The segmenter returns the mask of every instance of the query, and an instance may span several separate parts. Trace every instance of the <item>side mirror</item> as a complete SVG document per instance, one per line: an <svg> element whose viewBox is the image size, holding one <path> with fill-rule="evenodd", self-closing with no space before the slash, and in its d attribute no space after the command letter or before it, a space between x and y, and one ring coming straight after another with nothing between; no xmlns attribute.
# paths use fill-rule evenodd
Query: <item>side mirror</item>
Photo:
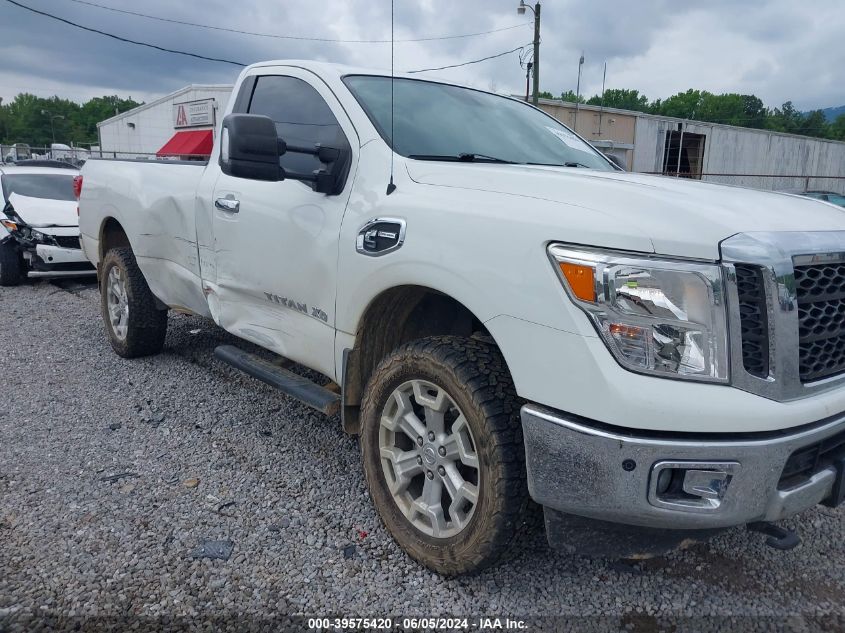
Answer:
<svg viewBox="0 0 845 633"><path fill-rule="evenodd" d="M622 159L615 155L611 154L604 154L605 157L620 169L625 172L626 167L623 163Z"/></svg>
<svg viewBox="0 0 845 633"><path fill-rule="evenodd" d="M268 116L244 114L229 114L223 120L221 136L221 150L219 163L223 173L235 177L266 181L279 181L284 179L284 173L280 166L280 145L275 123Z"/></svg>
<svg viewBox="0 0 845 633"><path fill-rule="evenodd" d="M342 190L349 161L349 152L319 145L303 147L289 145L279 137L274 121L265 115L229 114L223 120L221 136L221 150L219 164L224 174L240 178L267 181L297 180L310 183L315 192L336 196ZM315 156L319 162L328 167L317 170L310 174L288 172L280 166L280 157L287 153L297 153Z"/></svg>

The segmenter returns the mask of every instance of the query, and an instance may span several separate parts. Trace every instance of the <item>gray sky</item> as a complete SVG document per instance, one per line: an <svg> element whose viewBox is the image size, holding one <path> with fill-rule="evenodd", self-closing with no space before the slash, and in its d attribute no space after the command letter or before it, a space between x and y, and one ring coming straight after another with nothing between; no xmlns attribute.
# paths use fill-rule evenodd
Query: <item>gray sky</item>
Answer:
<svg viewBox="0 0 845 633"><path fill-rule="evenodd" d="M757 94L770 108L791 99L800 109L845 105L845 14L841 0L713 0L696 3L665 0L547 0L542 7L541 88L555 93L575 88L578 55L585 53L581 92L588 96L600 91L602 63L608 61L607 87L636 88L653 100L690 88ZM238 72L238 67L172 55L116 41L53 21L0 0L0 94L6 101L22 90L42 96L58 95L80 101L95 95L116 94L146 100L192 83L232 83ZM282 0L91 0L102 5L174 19L264 33L335 39L385 39L390 37L390 4L388 0L324 0L317 2ZM22 3L104 31L166 47L249 63L265 59L312 58L389 69L390 47L386 44L311 42L241 35L160 22L100 9L69 0L17 0ZM517 28L477 37L421 42L397 42L395 49L397 71L459 63L506 51L532 41L531 14L517 16L515 0L396 0L395 37L405 39L460 34L526 24ZM524 92L524 73L515 54L439 73L435 76L502 92Z"/></svg>

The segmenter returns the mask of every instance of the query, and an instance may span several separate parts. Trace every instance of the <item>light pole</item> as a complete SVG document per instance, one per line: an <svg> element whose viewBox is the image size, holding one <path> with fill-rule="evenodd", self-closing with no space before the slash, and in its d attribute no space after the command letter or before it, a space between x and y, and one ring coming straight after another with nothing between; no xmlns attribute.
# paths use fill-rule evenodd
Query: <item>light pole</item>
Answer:
<svg viewBox="0 0 845 633"><path fill-rule="evenodd" d="M50 116L50 117L52 144L55 144L54 119L59 119L63 120L66 118L62 115L53 115L48 111L42 109L41 114L46 116Z"/></svg>
<svg viewBox="0 0 845 633"><path fill-rule="evenodd" d="M584 63L585 59L583 53L582 53L579 60L578 73L577 83L576 90L576 105L574 122L573 126L577 134L577 120L579 108L580 100L580 84L582 67Z"/></svg>
<svg viewBox="0 0 845 633"><path fill-rule="evenodd" d="M520 4L517 8L518 15L524 15L527 8L534 13L534 29L533 52L533 87L532 104L538 106L539 90L539 76L540 54L539 50L540 44L540 24L541 6L538 1L533 8L522 0L520 0Z"/></svg>

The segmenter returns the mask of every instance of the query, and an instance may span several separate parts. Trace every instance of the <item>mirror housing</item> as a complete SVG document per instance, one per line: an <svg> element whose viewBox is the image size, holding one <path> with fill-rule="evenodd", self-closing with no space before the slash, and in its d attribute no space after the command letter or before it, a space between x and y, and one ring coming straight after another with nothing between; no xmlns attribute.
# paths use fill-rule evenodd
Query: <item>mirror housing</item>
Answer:
<svg viewBox="0 0 845 633"><path fill-rule="evenodd" d="M221 148L219 164L223 173L235 177L254 180L269 181L296 180L309 183L315 192L336 196L342 191L349 162L349 151L319 145L303 147L289 145L279 137L275 124L271 118L263 115L241 114L228 114L223 121L221 135ZM317 170L310 174L291 173L280 166L280 157L287 153L298 153L312 155L329 168Z"/></svg>
<svg viewBox="0 0 845 633"><path fill-rule="evenodd" d="M284 174L279 162L281 154L279 140L275 124L269 117L261 115L239 114L229 114L223 120L221 136L221 150L219 163L223 173L235 177L266 181L279 181L284 179Z"/></svg>
<svg viewBox="0 0 845 633"><path fill-rule="evenodd" d="M612 163L622 171L626 171L626 167L618 156L611 154L603 153L604 156Z"/></svg>

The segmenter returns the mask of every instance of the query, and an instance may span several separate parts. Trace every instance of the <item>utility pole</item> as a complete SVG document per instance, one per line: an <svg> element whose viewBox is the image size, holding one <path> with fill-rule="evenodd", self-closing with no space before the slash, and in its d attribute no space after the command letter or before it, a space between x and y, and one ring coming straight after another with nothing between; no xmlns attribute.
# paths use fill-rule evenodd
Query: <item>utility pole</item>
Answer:
<svg viewBox="0 0 845 633"><path fill-rule="evenodd" d="M533 45L534 49L533 68L533 93L532 102L534 106L538 106L539 90L540 47L540 15L541 7L539 2L536 2L534 10L535 15L534 32L534 40Z"/></svg>
<svg viewBox="0 0 845 633"><path fill-rule="evenodd" d="M528 61L527 65L526 76L526 84L525 101L527 102L529 101L530 79L533 63Z"/></svg>
<svg viewBox="0 0 845 633"><path fill-rule="evenodd" d="M605 60L604 68L602 88L601 102L601 106L599 118L598 132L597 135L601 137L604 108L605 89L606 83L607 62Z"/></svg>
<svg viewBox="0 0 845 633"><path fill-rule="evenodd" d="M576 89L576 100L575 117L573 125L573 129L577 132L577 120L580 102L580 86L582 66L583 66L585 59L582 51L579 61L577 82Z"/></svg>
<svg viewBox="0 0 845 633"><path fill-rule="evenodd" d="M539 89L540 45L540 21L541 7L540 2L536 2L533 8L521 0L517 10L519 15L524 15L527 8L534 13L534 29L533 52L533 87L532 102L534 106L538 106Z"/></svg>

